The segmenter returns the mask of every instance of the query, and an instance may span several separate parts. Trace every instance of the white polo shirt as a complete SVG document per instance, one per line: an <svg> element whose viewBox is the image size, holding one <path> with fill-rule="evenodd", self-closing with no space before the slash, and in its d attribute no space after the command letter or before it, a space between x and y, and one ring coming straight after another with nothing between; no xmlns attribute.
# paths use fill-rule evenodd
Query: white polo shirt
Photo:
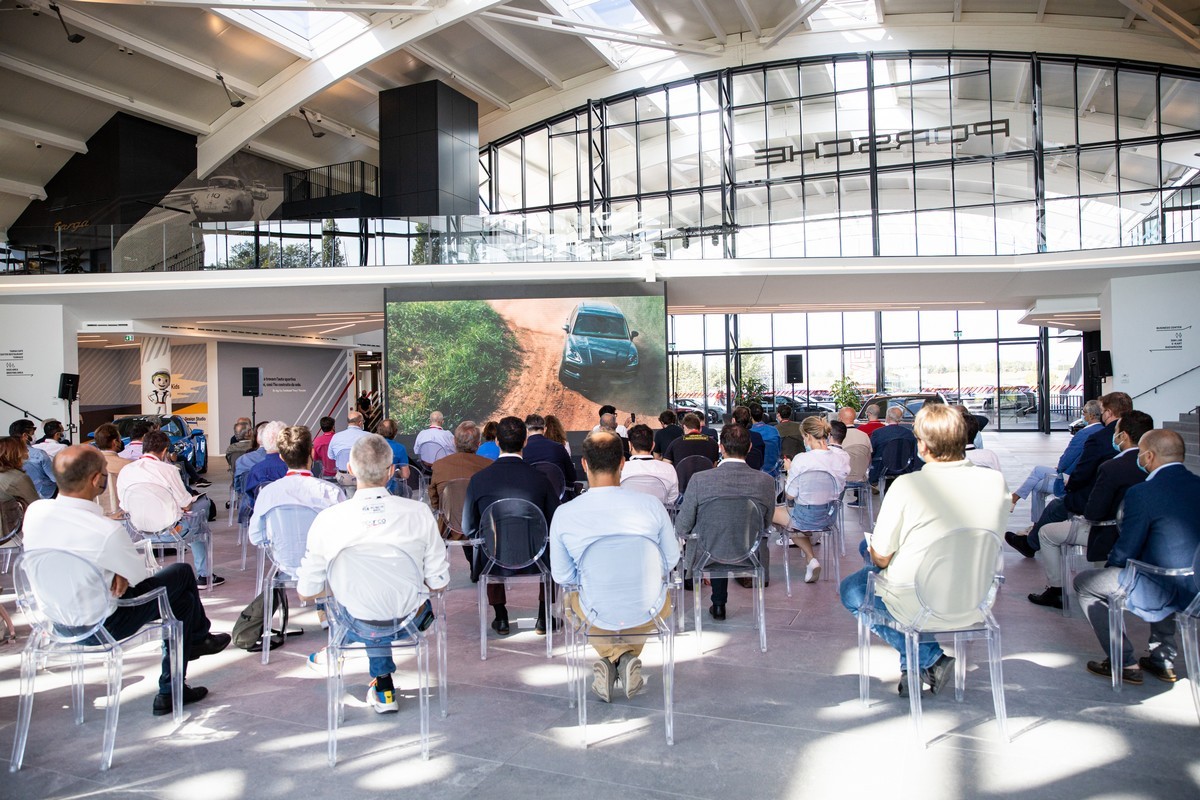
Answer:
<svg viewBox="0 0 1200 800"><path fill-rule="evenodd" d="M121 509L128 513L132 524L140 531L157 531L175 524L181 518L183 509L191 504L194 499L184 485L178 469L174 465L163 462L154 455L146 454L122 469L117 477L117 494ZM136 492L136 500L131 500L131 487L139 484L150 484L164 491L155 492Z"/></svg>
<svg viewBox="0 0 1200 800"><path fill-rule="evenodd" d="M650 475L660 479L667 485L667 491L666 504L674 503L678 495L678 477L673 465L649 456L634 455L624 463L621 475L622 480L629 477L639 475Z"/></svg>

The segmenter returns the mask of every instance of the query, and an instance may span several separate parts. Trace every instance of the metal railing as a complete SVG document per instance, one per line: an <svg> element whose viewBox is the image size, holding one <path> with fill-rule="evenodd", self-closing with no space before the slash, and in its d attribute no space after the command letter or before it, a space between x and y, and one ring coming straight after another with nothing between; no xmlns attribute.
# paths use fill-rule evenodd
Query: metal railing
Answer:
<svg viewBox="0 0 1200 800"><path fill-rule="evenodd" d="M297 202L356 193L378 196L379 170L377 166L361 161L351 161L304 170L284 174L284 202Z"/></svg>
<svg viewBox="0 0 1200 800"><path fill-rule="evenodd" d="M1163 386L1200 368L1200 363L1138 394L1133 395L1132 399L1136 399L1151 393L1157 393L1157 390Z"/></svg>

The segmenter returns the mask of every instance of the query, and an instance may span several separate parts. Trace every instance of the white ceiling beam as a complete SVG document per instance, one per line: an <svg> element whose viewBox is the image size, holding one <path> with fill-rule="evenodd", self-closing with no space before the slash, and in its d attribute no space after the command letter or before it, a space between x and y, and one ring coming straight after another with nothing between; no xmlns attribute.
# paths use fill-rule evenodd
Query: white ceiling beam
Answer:
<svg viewBox="0 0 1200 800"><path fill-rule="evenodd" d="M1200 49L1200 29L1193 25L1180 15L1157 0L1118 0L1127 8L1134 11L1148 21L1196 49Z"/></svg>
<svg viewBox="0 0 1200 800"><path fill-rule="evenodd" d="M449 80L458 84L477 96L487 100L505 111L511 110L511 104L493 91L482 84L481 80L465 73L459 68L445 61L422 46L412 44L405 47L406 50L431 67L444 74Z"/></svg>
<svg viewBox="0 0 1200 800"><path fill-rule="evenodd" d="M86 155L88 149L85 141L71 136L51 131L29 123L10 118L0 117L0 130L4 130L31 141L39 142L54 147Z"/></svg>
<svg viewBox="0 0 1200 800"><path fill-rule="evenodd" d="M961 22L962 12L962 0L954 0L952 19L955 22Z"/></svg>
<svg viewBox="0 0 1200 800"><path fill-rule="evenodd" d="M1038 23L1043 23L1048 3L1048 0L1039 0L1038 8L1036 12L1035 21Z"/></svg>
<svg viewBox="0 0 1200 800"><path fill-rule="evenodd" d="M1137 16L1137 12L1130 10L1123 19L1122 28L1126 29L1131 28Z"/></svg>
<svg viewBox="0 0 1200 800"><path fill-rule="evenodd" d="M4 53L0 53L0 66L20 74L114 106L122 110L196 134L206 134L211 129L209 125L174 111L169 110L116 91L93 85L80 77L66 75L43 65L34 64Z"/></svg>
<svg viewBox="0 0 1200 800"><path fill-rule="evenodd" d="M253 141L247 144L244 150L259 155L295 169L307 170L322 166L322 164L297 154L291 151L257 141Z"/></svg>
<svg viewBox="0 0 1200 800"><path fill-rule="evenodd" d="M506 7L501 11L488 11L481 14L484 18L545 31L551 31L601 39L640 46L698 55L712 56L721 53L724 48L720 45L709 46L702 43L666 35L636 32L519 9Z"/></svg>
<svg viewBox="0 0 1200 800"><path fill-rule="evenodd" d="M735 4L753 36L757 39L762 36L762 28L748 0L734 0ZM877 3L882 0L876 0Z"/></svg>
<svg viewBox="0 0 1200 800"><path fill-rule="evenodd" d="M713 33L717 41L722 45L726 44L727 36L712 11L704 0L692 0L698 12L704 21Z"/></svg>
<svg viewBox="0 0 1200 800"><path fill-rule="evenodd" d="M602 59L611 70L618 70L624 60L609 43L594 38L584 37L584 42ZM562 18L577 20L581 19L575 11L568 6L565 0L541 0L544 6Z"/></svg>
<svg viewBox="0 0 1200 800"><path fill-rule="evenodd" d="M413 17L394 27L390 19L382 20L321 58L305 64L279 81L270 81L263 86L264 94L254 103L223 116L210 135L199 143L197 154L197 171L200 178L207 178L213 170L264 130L321 92L384 57L408 46L420 39L451 26L468 17L500 4L504 0L448 0L434 13Z"/></svg>
<svg viewBox="0 0 1200 800"><path fill-rule="evenodd" d="M0 193L20 196L30 199L45 200L47 197L44 187L23 182L0 177Z"/></svg>
<svg viewBox="0 0 1200 800"><path fill-rule="evenodd" d="M525 48L490 23L476 18L468 18L467 22L492 43L556 89L563 90L563 82L550 68L539 60Z"/></svg>
<svg viewBox="0 0 1200 800"><path fill-rule="evenodd" d="M426 14L433 12L434 7L403 4L391 4L374 0L370 2L314 0L285 0L279 3L268 0L73 0L77 2L100 4L195 8L214 10L238 9L264 11L339 11L353 13Z"/></svg>
<svg viewBox="0 0 1200 800"><path fill-rule="evenodd" d="M885 15L884 0L874 0L875 23L879 26L884 24Z"/></svg>
<svg viewBox="0 0 1200 800"><path fill-rule="evenodd" d="M640 13L642 17L661 33L667 33L668 29L663 19L654 7L653 3L647 2L647 0L628 0L629 3Z"/></svg>
<svg viewBox="0 0 1200 800"><path fill-rule="evenodd" d="M138 55L147 57L218 85L216 74L221 73L230 89L247 99L255 99L260 95L259 87L250 81L231 74L212 65L204 63L166 48L153 41L137 35L66 5L60 5L59 9L67 22L99 37L132 50ZM42 0L35 0L29 5L42 9L43 13L49 14L49 3Z"/></svg>
<svg viewBox="0 0 1200 800"><path fill-rule="evenodd" d="M770 36L759 40L765 50L769 49L789 34L797 27L801 25L827 1L825 0L808 0L808 2L798 2L796 10L786 18L771 32Z"/></svg>

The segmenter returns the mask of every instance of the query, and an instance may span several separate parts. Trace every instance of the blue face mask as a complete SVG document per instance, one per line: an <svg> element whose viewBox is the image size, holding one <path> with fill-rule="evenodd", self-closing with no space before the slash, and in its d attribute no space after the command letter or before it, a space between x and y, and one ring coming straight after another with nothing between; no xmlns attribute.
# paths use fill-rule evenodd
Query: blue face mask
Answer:
<svg viewBox="0 0 1200 800"><path fill-rule="evenodd" d="M1149 474L1149 471L1147 467L1143 465L1142 461L1139 455L1136 461L1138 468L1144 473Z"/></svg>
<svg viewBox="0 0 1200 800"><path fill-rule="evenodd" d="M1112 438L1112 446L1114 450L1119 453L1121 449L1117 442L1117 435L1119 434L1114 434Z"/></svg>

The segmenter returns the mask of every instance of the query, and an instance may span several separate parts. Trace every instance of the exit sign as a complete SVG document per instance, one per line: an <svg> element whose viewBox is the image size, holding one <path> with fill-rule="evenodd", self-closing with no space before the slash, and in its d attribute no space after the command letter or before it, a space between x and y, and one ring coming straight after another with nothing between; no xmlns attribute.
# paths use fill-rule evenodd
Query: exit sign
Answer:
<svg viewBox="0 0 1200 800"><path fill-rule="evenodd" d="M126 334L124 337L124 341L127 342L134 342L136 337L132 334Z"/></svg>

